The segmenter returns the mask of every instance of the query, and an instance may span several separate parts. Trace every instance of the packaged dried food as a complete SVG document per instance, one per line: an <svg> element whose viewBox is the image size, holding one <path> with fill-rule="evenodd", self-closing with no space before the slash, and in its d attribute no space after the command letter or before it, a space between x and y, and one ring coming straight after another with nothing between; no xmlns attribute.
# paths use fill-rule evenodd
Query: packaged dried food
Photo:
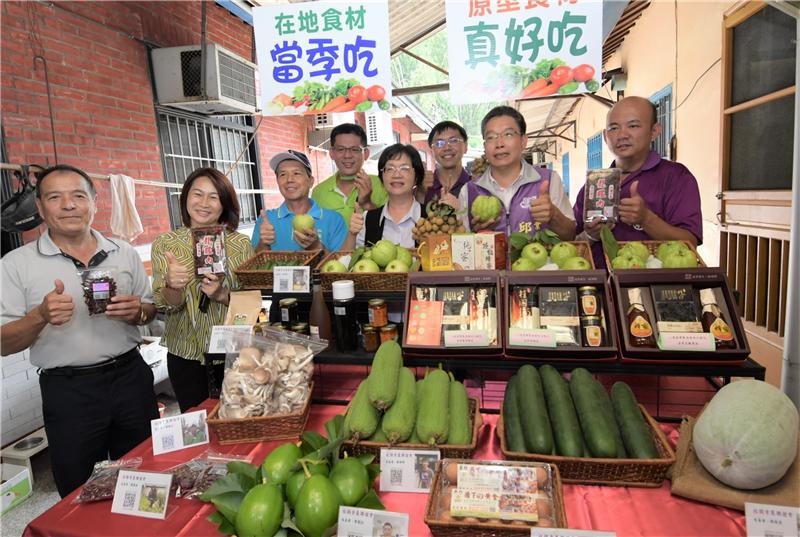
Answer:
<svg viewBox="0 0 800 537"><path fill-rule="evenodd" d="M197 276L201 277L207 274L222 274L226 272L226 265L227 261L225 245L225 230L224 226L207 226L209 227L192 228L193 246L193 253L195 261L195 271Z"/></svg>
<svg viewBox="0 0 800 537"><path fill-rule="evenodd" d="M562 287L540 286L539 291L540 323L542 327L554 332L557 345L562 346L581 346L580 323L577 296L577 291L575 287Z"/></svg>
<svg viewBox="0 0 800 537"><path fill-rule="evenodd" d="M118 275L117 267L104 267L102 268L90 268L82 270L78 272L82 284L84 300L91 315L104 314L113 297L118 293L117 283Z"/></svg>
<svg viewBox="0 0 800 537"><path fill-rule="evenodd" d="M113 498L116 486L118 474L121 469L138 469L142 462L141 456L124 460L122 459L114 461L109 460L101 461L95 463L92 473L87 481L84 485L79 495L75 498L74 503L87 503L111 499Z"/></svg>
<svg viewBox="0 0 800 537"><path fill-rule="evenodd" d="M610 223L615 222L618 218L620 195L621 174L618 168L588 170L584 193L584 222L590 222L599 217L601 221Z"/></svg>
<svg viewBox="0 0 800 537"><path fill-rule="evenodd" d="M169 470L173 475L170 493L176 497L181 497L190 499L198 496L206 491L214 482L228 473L227 464L232 461L246 461L246 457L219 453L213 450L207 450L196 458L174 467Z"/></svg>

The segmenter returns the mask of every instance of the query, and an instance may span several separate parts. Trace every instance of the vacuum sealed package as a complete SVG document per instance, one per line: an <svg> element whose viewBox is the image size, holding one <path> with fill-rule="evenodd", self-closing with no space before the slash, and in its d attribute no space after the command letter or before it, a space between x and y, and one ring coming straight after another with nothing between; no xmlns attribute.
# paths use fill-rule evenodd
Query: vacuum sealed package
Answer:
<svg viewBox="0 0 800 537"><path fill-rule="evenodd" d="M193 254L195 262L195 271L197 276L201 277L207 274L222 274L226 272L226 266L227 260L225 246L225 230L224 226L207 226L209 227L192 228L193 246Z"/></svg>
<svg viewBox="0 0 800 537"><path fill-rule="evenodd" d="M602 169L588 170L586 182L584 189L584 222L588 223L598 218L603 222L613 223L617 221L619 212L621 176L620 170L616 168Z"/></svg>
<svg viewBox="0 0 800 537"><path fill-rule="evenodd" d="M95 464L92 473L73 503L87 503L111 499L114 497L118 474L121 469L130 470L135 470L141 465L142 461L141 457L136 457L131 459L111 461L111 460L100 461Z"/></svg>
<svg viewBox="0 0 800 537"><path fill-rule="evenodd" d="M118 293L117 283L118 279L118 271L116 267L104 267L102 268L90 268L78 271L82 284L84 301L88 308L90 315L96 315L105 313L107 306L111 303L111 299Z"/></svg>
<svg viewBox="0 0 800 537"><path fill-rule="evenodd" d="M232 461L241 461L246 462L246 457L228 454L222 454L210 449L193 459L168 470L173 474L173 478L170 492L174 497L195 498L208 490L215 481L227 475L228 471L227 464Z"/></svg>

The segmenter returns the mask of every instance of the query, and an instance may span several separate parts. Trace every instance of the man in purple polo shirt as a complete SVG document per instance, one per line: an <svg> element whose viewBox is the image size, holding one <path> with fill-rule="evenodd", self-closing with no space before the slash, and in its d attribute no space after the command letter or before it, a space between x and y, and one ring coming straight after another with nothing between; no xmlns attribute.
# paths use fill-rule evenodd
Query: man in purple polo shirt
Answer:
<svg viewBox="0 0 800 537"><path fill-rule="evenodd" d="M611 166L621 169L622 180L620 194L619 220L613 228L613 234L619 241L664 240L686 240L695 245L702 244L702 223L700 197L697 181L688 169L681 164L660 158L658 153L650 149L650 144L661 134L661 126L657 121L655 105L643 97L627 97L616 104L607 115L607 128L603 132L605 141L616 157ZM599 237L601 224L599 220L584 224L583 216L584 202L584 188L577 195L574 212L579 240L590 240L596 267L605 267L605 262Z"/></svg>
<svg viewBox="0 0 800 537"><path fill-rule="evenodd" d="M462 187L472 179L470 174L464 168L461 162L467 147L467 133L463 127L453 121L442 121L434 126L428 135L428 143L432 150L437 164L437 169L433 172L427 171L422 186L417 192L417 200L424 205L436 198L458 210L458 197Z"/></svg>

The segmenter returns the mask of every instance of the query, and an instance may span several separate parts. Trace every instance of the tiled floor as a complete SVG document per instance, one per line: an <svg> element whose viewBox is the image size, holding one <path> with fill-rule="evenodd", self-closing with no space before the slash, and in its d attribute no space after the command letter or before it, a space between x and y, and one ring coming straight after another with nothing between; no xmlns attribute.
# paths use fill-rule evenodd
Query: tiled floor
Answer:
<svg viewBox="0 0 800 537"><path fill-rule="evenodd" d="M52 475L48 450L44 450L32 458L32 466L34 474L34 489L30 497L0 518L0 536L5 537L20 537L29 522L51 507L60 500ZM162 395L158 399L166 404L165 415L175 415L179 413L177 401Z"/></svg>

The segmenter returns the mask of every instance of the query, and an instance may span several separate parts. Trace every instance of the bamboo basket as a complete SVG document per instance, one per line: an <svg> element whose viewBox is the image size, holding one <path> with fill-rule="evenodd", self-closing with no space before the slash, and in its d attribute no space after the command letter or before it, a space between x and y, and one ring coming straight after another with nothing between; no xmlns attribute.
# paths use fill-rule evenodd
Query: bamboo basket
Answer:
<svg viewBox="0 0 800 537"><path fill-rule="evenodd" d="M558 465L564 483L659 488L667 476L668 471L675 462L675 454L657 423L649 414L643 406L639 405L650 431L660 457L656 459L628 459L586 458L535 454L509 451L506 443L501 406L496 431L500 441L501 451L506 459L512 460L544 462Z"/></svg>
<svg viewBox="0 0 800 537"><path fill-rule="evenodd" d="M645 240L643 241L639 241L647 247L651 255L655 256L659 245L670 241ZM706 265L697 252L695 247L688 241L680 241L687 245L687 246L695 255L698 263L698 267L706 267ZM603 249L603 254L605 259L607 268L610 270L646 270L646 268L638 269L616 269L612 268L611 260ZM635 242L633 241L619 241L618 243L620 250L628 242Z"/></svg>
<svg viewBox="0 0 800 537"><path fill-rule="evenodd" d="M220 444L226 445L241 443L280 440L292 440L300 438L304 430L309 415L311 404L312 383L309 388L306 402L302 408L290 414L281 414L257 417L233 419L223 419L218 417L221 402L218 402L207 418L208 425L216 434Z"/></svg>
<svg viewBox="0 0 800 537"><path fill-rule="evenodd" d="M343 444L344 448L351 456L374 455L376 462L380 463L380 454L381 448L393 448L423 450L430 449L439 449L443 458L457 458L470 459L476 450L479 431L482 425L482 419L479 409L479 402L477 398L469 398L470 412L470 418L472 425L472 440L470 444L464 445L444 444L436 446L430 446L425 444L405 443L390 445L384 442L360 441L356 444L348 440Z"/></svg>
<svg viewBox="0 0 800 537"><path fill-rule="evenodd" d="M357 291L380 291L405 292L408 278L407 273L388 273L384 272L372 273L346 272L320 272L322 291L331 291L333 282L341 280L352 280ZM352 254L352 251L329 252L315 267L321 269L328 261L337 260L343 256ZM412 256L412 262L419 260L419 256L414 249L408 249Z"/></svg>
<svg viewBox="0 0 800 537"><path fill-rule="evenodd" d="M431 489L425 511L424 520L434 537L518 537L531 535L531 528L536 526L532 523L526 522L505 522L498 520L476 521L468 522L459 519L441 520L437 517L437 507L440 503L439 496L444 488L445 480L443 473L444 463L466 463L481 464L487 461L455 460L450 459L438 461L433 483ZM550 464L551 476L550 494L553 502L553 522L552 527L566 528L568 523L564 503L562 482L557 465ZM513 462L508 462L503 466L513 466Z"/></svg>
<svg viewBox="0 0 800 537"><path fill-rule="evenodd" d="M272 269L266 270L255 268L268 262L285 262L292 261L296 262L296 266L313 266L314 262L321 256L323 250L299 250L295 251L261 251L234 270L234 272L237 276L244 289L272 289L274 280Z"/></svg>

